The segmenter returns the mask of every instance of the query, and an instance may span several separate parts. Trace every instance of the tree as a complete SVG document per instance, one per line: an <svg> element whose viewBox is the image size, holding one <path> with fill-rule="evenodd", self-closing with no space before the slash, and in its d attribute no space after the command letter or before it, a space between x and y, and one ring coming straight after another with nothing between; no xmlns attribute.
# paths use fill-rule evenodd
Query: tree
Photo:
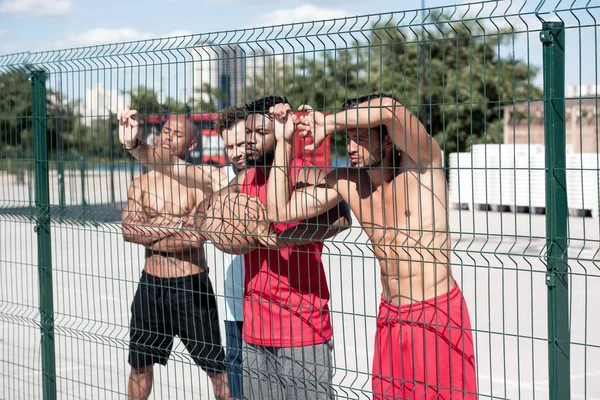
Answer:
<svg viewBox="0 0 600 400"><path fill-rule="evenodd" d="M365 32L366 40L350 43L347 48L327 51L323 56L299 57L294 64L265 63L268 71L262 76L250 77L248 88L261 88L247 91L257 97L269 94L285 95L295 106L306 103L320 109L335 112L345 99L373 93L391 93L423 122L448 156L450 152L468 150L472 143L502 143L502 106L518 101L540 98L543 92L532 83L539 70L522 61L505 57L498 53L499 48L512 38L508 31L497 31L493 34L485 33L477 21L467 21L453 25L439 22L436 29L428 29L425 33L408 31L399 27L393 22L375 25ZM334 153L345 154L345 135L337 135L334 139ZM446 20L443 16L433 15L431 20L438 21ZM427 122L422 112L426 110Z"/></svg>
<svg viewBox="0 0 600 400"><path fill-rule="evenodd" d="M157 93L151 89L149 89L144 86L139 86L137 89L127 92L130 96L131 102L131 109L138 110L139 113L144 114L158 114L163 112L163 106L159 103Z"/></svg>
<svg viewBox="0 0 600 400"><path fill-rule="evenodd" d="M0 91L2 94L0 97L0 145L3 150L13 150L21 148L23 138L21 134L24 130L31 130L32 101L31 100L31 85L24 71L12 71L0 75Z"/></svg>
<svg viewBox="0 0 600 400"><path fill-rule="evenodd" d="M202 113L214 113L219 111L219 103L226 98L225 92L217 88L213 88L209 83L203 83L201 87L195 89L195 98L188 100L188 104L193 104L193 112Z"/></svg>
<svg viewBox="0 0 600 400"><path fill-rule="evenodd" d="M33 147L32 102L32 90L31 83L24 71L12 71L0 75L0 89L3 93L0 97L0 144L3 150L12 151L20 151L17 157L25 156L29 157ZM75 103L67 103L61 92L48 88L46 103L47 113L46 125L47 137L47 148L50 156L60 151L75 151L86 152L88 140L87 128L79 122Z"/></svg>

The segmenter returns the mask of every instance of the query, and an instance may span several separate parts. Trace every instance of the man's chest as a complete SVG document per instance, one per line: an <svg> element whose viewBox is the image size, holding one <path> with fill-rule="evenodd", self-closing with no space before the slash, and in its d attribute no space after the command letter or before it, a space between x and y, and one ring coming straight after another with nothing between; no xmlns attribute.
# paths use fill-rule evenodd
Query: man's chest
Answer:
<svg viewBox="0 0 600 400"><path fill-rule="evenodd" d="M196 203L194 191L180 185L175 182L162 181L158 181L150 183L144 188L143 205L146 211L153 213L180 214L189 213Z"/></svg>
<svg viewBox="0 0 600 400"><path fill-rule="evenodd" d="M363 228L370 237L395 236L399 230L410 229L411 222L418 216L418 204L411 204L410 187L409 182L404 179L397 179L376 187L366 180L359 182L348 182L345 187L341 188L340 192L348 203L353 213Z"/></svg>

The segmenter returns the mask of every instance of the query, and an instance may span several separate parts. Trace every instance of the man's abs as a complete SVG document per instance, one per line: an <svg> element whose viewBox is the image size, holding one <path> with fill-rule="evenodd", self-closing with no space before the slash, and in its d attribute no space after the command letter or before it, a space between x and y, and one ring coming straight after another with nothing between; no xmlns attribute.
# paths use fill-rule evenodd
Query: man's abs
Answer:
<svg viewBox="0 0 600 400"><path fill-rule="evenodd" d="M423 301L438 296L447 292L455 285L450 269L450 263L447 256L447 252L441 251L434 246L426 247L405 245L401 246L386 246L382 245L374 246L375 253L378 259L381 269L381 277L384 298L392 303L400 305Z"/></svg>
<svg viewBox="0 0 600 400"><path fill-rule="evenodd" d="M201 273L206 271L206 258L202 245L200 248L170 253L163 253L146 249L146 257L144 269L148 274L158 277L167 278L176 278Z"/></svg>

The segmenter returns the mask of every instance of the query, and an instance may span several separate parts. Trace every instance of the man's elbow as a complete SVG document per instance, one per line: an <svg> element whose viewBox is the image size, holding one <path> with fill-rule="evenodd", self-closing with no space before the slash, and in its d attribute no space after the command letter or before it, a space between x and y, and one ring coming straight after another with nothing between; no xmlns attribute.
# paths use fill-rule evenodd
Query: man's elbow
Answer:
<svg viewBox="0 0 600 400"><path fill-rule="evenodd" d="M337 209L337 219L331 225L341 230L342 231L350 228L352 224L352 219L350 210L348 204L344 201L341 202L336 205Z"/></svg>
<svg viewBox="0 0 600 400"><path fill-rule="evenodd" d="M289 210L284 207L271 205L267 204L267 209L275 211L267 211L267 221L271 223L278 224L284 224L297 221L300 219L294 217L294 216Z"/></svg>
<svg viewBox="0 0 600 400"><path fill-rule="evenodd" d="M127 224L123 224L121 229L124 241L127 242L131 243L140 244L140 239L143 239L143 237L135 231L135 230L131 225Z"/></svg>

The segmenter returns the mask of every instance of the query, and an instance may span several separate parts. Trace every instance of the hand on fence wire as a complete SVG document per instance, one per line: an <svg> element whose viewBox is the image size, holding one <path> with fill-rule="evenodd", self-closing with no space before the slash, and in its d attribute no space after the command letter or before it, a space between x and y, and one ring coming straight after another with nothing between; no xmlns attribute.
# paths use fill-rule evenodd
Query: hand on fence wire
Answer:
<svg viewBox="0 0 600 400"><path fill-rule="evenodd" d="M276 140L279 141L285 140L289 142L292 142L296 131L295 126L299 122L299 118L293 113L290 104L277 104L270 108L269 112L273 118L274 132Z"/></svg>
<svg viewBox="0 0 600 400"><path fill-rule="evenodd" d="M298 116L298 123L296 128L300 137L304 138L313 137L313 143L305 146L305 150L312 151L316 150L325 140L327 136L334 132L335 130L332 124L331 118L328 119L324 113L319 111L314 110L310 105L301 105L298 109L299 111L306 112L306 115Z"/></svg>
<svg viewBox="0 0 600 400"><path fill-rule="evenodd" d="M124 148L129 151L134 149L138 146L139 142L138 135L138 129L139 123L137 120L137 110L132 110L125 108L124 110L117 113L117 117L119 122L119 139Z"/></svg>

